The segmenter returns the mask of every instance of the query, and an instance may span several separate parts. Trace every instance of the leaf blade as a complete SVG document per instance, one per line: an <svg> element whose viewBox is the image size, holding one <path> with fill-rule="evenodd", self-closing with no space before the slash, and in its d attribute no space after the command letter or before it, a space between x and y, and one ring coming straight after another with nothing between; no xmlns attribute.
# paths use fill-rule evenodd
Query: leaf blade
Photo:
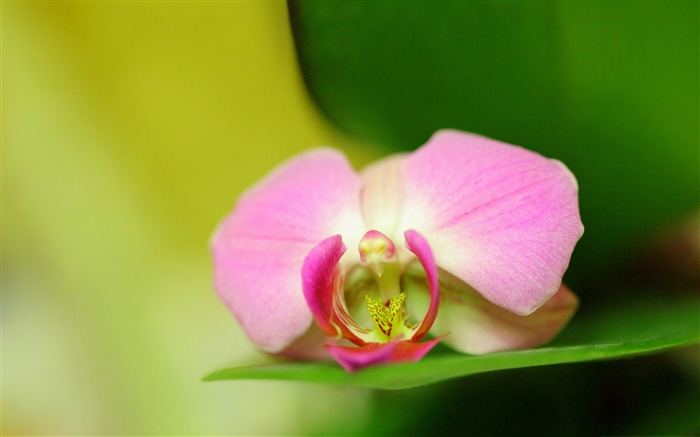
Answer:
<svg viewBox="0 0 700 437"><path fill-rule="evenodd" d="M662 352L700 342L700 299L696 296L662 300L655 299L641 299L622 312L620 306L630 306L621 301L606 311L591 315L573 324L570 331L549 346L536 349L504 352L479 356L471 356L452 353L430 356L417 363L404 364L369 368L357 373L347 373L334 363L291 363L227 368L212 373L204 378L205 381L248 379L281 380L321 383L389 390L412 388L481 373L518 368L624 358ZM634 326L625 326L626 322L639 326L640 335L634 335Z"/></svg>

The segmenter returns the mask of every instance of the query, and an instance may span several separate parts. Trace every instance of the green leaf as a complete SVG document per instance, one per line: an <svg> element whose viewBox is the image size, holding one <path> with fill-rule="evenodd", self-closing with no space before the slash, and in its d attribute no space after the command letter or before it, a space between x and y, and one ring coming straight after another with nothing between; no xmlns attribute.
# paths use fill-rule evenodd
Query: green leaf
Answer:
<svg viewBox="0 0 700 437"><path fill-rule="evenodd" d="M412 149L424 143L432 133L441 128L455 128L478 133L531 149L567 163L579 180L581 209L587 231L574 256L570 274L586 282L599 277L628 249L644 242L649 232L696 207L700 192L697 182L700 134L698 130L700 66L697 61L699 16L696 2L680 1L591 2L547 1L360 2L299 0L290 2L290 14L300 63L308 89L323 112L342 129L363 140L397 150Z"/></svg>
<svg viewBox="0 0 700 437"><path fill-rule="evenodd" d="M212 373L203 379L207 381L246 379L263 379L301 381L383 389L402 389L416 387L451 379L486 372L517 368L620 358L667 351L672 348L698 343L700 339L700 296L670 297L666 294L659 293L650 297L642 295L633 301L618 301L606 309L575 318L557 340L550 345L536 349L497 353L480 356L464 355L445 351L432 354L417 363L372 367L356 373L347 373L335 363L287 363L228 368Z"/></svg>

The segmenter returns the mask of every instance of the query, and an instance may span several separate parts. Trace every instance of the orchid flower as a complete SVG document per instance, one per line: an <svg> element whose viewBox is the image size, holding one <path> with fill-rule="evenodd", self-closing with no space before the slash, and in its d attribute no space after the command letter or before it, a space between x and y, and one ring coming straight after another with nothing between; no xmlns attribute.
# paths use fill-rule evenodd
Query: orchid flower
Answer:
<svg viewBox="0 0 700 437"><path fill-rule="evenodd" d="M436 133L427 144L412 153L389 156L356 173L342 153L329 149L312 150L288 161L243 195L232 214L223 221L212 240L216 290L256 346L268 352L301 359L321 359L329 354L350 372L374 364L419 360L439 341L460 352L475 354L531 347L547 342L567 323L579 303L575 295L561 282L575 244L584 232L579 213L577 180L563 164L519 147L467 133L447 130ZM428 333L435 338L420 342Z"/></svg>

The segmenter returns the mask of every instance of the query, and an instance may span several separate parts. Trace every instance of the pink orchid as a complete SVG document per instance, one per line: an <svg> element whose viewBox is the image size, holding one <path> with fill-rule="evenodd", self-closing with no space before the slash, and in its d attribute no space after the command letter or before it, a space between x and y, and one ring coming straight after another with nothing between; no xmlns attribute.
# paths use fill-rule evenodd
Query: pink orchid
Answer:
<svg viewBox="0 0 700 437"><path fill-rule="evenodd" d="M232 214L225 219L212 240L216 291L240 322L252 342L265 351L297 358L318 359L325 354L320 345L329 339L324 348L347 370L356 370L372 364L419 360L440 340L457 351L475 354L536 346L550 340L569 320L578 305L577 297L561 283L575 245L583 232L578 207L577 183L571 172L561 163L516 146L457 131L440 131L414 153L390 156L356 173L341 153L330 149L313 150L291 159L242 196ZM428 332L440 335L430 340L419 342Z"/></svg>

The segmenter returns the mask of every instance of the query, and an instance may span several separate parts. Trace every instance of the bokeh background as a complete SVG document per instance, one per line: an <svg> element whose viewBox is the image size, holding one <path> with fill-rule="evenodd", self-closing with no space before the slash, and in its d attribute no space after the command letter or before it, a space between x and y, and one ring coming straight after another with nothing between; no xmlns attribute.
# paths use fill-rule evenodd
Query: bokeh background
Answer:
<svg viewBox="0 0 700 437"><path fill-rule="evenodd" d="M335 407L327 402L329 389L281 383L204 384L201 377L221 367L262 359L251 347L228 312L213 292L208 240L218 222L231 210L239 194L282 160L314 145L331 144L344 148L359 167L382 152L352 145L327 125L314 110L299 78L285 2L3 2L3 189L2 392L3 434L60 435L299 434L316 422L333 417ZM359 400L344 407L361 417L363 405Z"/></svg>
<svg viewBox="0 0 700 437"><path fill-rule="evenodd" d="M357 168L392 151L414 149L439 127L461 128L519 144L566 162L579 178L585 233L566 279L582 298L584 314L608 296L633 299L637 293L658 296L697 293L700 288L698 90L698 2L692 1L643 2L399 2L265 1L115 2L2 2L2 252L2 435L248 435L461 433L494 434L690 434L700 431L697 412L700 396L697 348L626 361L500 372L414 390L391 393L285 382L251 381L201 383L204 374L223 367L269 360L254 350L212 290L208 240L218 221L231 210L239 194L282 160L314 145L333 145L345 151Z"/></svg>

